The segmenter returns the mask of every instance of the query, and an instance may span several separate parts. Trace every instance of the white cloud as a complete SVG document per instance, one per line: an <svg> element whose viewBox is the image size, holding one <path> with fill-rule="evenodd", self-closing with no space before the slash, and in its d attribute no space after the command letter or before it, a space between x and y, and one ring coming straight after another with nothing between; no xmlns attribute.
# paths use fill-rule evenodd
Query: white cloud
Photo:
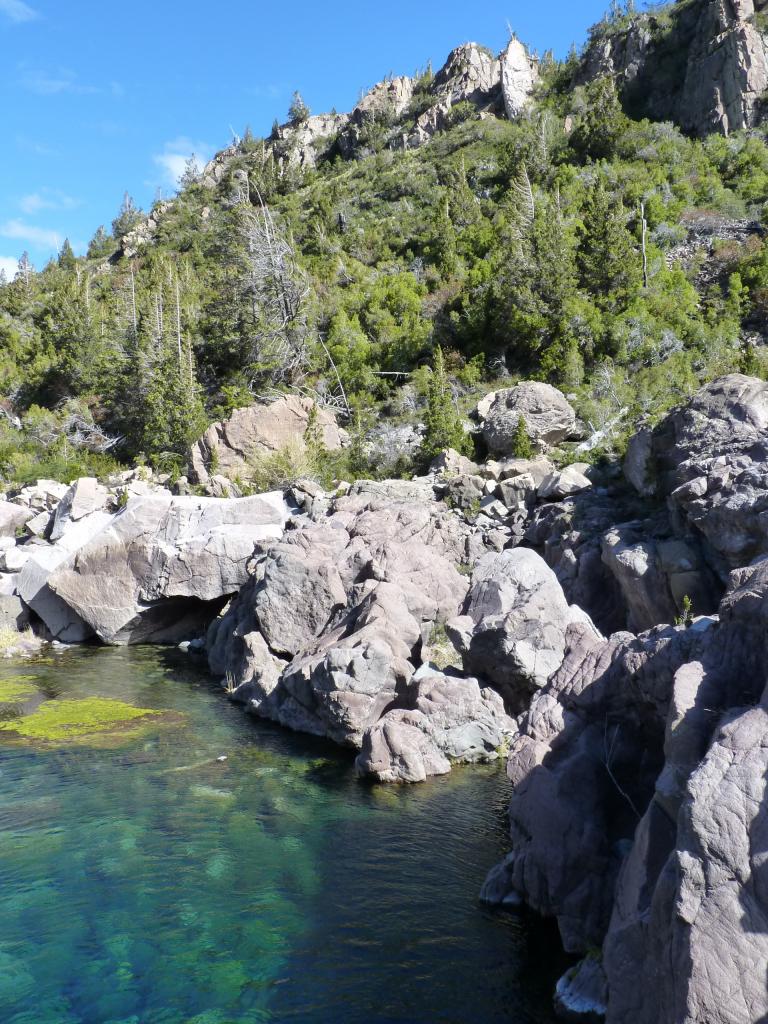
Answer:
<svg viewBox="0 0 768 1024"><path fill-rule="evenodd" d="M28 22L36 19L41 15L22 0L0 0L0 12L16 23Z"/></svg>
<svg viewBox="0 0 768 1024"><path fill-rule="evenodd" d="M37 192L23 196L19 202L19 207L24 213L33 215L44 210L72 210L81 205L81 201L56 189L44 188Z"/></svg>
<svg viewBox="0 0 768 1024"><path fill-rule="evenodd" d="M0 256L0 273L4 273L7 281L13 280L16 275L18 267L18 259L11 257L4 257Z"/></svg>
<svg viewBox="0 0 768 1024"><path fill-rule="evenodd" d="M19 240L40 247L59 250L63 242L63 237L56 231L34 226L17 219L12 219L0 225L0 236Z"/></svg>
<svg viewBox="0 0 768 1024"><path fill-rule="evenodd" d="M185 170L187 162L193 155L199 168L206 163L212 154L212 147L203 142L194 142L188 138L182 137L167 143L164 148L164 152L153 157L154 163L163 170L166 184L176 188Z"/></svg>
<svg viewBox="0 0 768 1024"><path fill-rule="evenodd" d="M78 82L76 73L70 70L62 68L51 72L39 69L25 71L21 79L22 86L32 93L43 96L52 96L66 93L77 95L93 95L100 91L96 87Z"/></svg>

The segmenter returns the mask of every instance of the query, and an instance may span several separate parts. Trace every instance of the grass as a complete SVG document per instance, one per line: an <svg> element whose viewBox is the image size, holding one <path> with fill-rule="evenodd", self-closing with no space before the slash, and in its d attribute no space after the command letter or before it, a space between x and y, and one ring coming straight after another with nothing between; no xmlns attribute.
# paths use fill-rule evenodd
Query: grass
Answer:
<svg viewBox="0 0 768 1024"><path fill-rule="evenodd" d="M32 714L6 722L0 722L0 731L12 732L26 739L37 741L54 742L85 738L96 735L121 731L140 720L161 714L160 712L136 707L119 701L99 698L89 698L80 700L53 700L45 702Z"/></svg>

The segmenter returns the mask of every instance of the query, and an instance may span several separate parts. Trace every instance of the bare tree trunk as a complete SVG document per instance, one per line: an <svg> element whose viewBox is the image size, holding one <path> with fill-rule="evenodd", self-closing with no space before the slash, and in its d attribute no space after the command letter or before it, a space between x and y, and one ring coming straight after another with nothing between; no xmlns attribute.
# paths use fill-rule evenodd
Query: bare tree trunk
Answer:
<svg viewBox="0 0 768 1024"><path fill-rule="evenodd" d="M644 288L647 289L649 285L647 249L647 221L645 217L645 203L641 202L640 207L642 238L642 250L643 276Z"/></svg>

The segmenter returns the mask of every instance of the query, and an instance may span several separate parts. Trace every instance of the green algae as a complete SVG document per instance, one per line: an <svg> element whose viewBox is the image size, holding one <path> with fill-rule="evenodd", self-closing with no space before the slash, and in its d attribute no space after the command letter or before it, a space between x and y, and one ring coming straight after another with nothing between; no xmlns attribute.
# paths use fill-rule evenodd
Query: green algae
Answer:
<svg viewBox="0 0 768 1024"><path fill-rule="evenodd" d="M9 704L22 703L32 697L38 692L36 688L30 685L31 680L35 678L34 676L17 676L17 677L5 680L0 680L0 705L5 704Z"/></svg>
<svg viewBox="0 0 768 1024"><path fill-rule="evenodd" d="M123 732L134 724L161 713L157 711L141 708L116 700L101 698L87 698L76 700L53 700L45 702L34 713L6 722L0 722L0 731L12 732L26 739L45 742L57 742L82 739L105 734L113 735L117 732Z"/></svg>

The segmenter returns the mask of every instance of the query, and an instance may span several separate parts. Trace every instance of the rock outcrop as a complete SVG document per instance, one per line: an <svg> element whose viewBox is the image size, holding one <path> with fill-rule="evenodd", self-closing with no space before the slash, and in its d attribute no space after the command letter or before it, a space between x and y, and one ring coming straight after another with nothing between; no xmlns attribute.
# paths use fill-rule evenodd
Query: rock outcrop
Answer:
<svg viewBox="0 0 768 1024"><path fill-rule="evenodd" d="M500 56L502 93L505 111L509 120L514 121L523 113L530 100L539 76L538 65L530 56L526 48L522 42L513 37Z"/></svg>
<svg viewBox="0 0 768 1024"><path fill-rule="evenodd" d="M628 110L635 116L674 121L685 131L702 136L714 132L725 134L754 126L762 117L762 99L768 84L768 46L756 17L766 8L765 0L697 0L671 5L663 14L638 14L623 25L597 33L584 58L579 78L582 82L605 74L614 75Z"/></svg>
<svg viewBox="0 0 768 1024"><path fill-rule="evenodd" d="M226 421L214 423L192 447L189 459L189 479L205 485L213 472L247 481L254 471L249 464L249 458L295 446L302 448L312 412L316 410L316 427L326 449L330 451L338 450L347 443L346 433L338 427L335 419L328 411L316 406L311 399L290 394L267 405L254 405L235 410Z"/></svg>
<svg viewBox="0 0 768 1024"><path fill-rule="evenodd" d="M764 511L768 503L768 477L764 471L768 453L768 384L755 378L734 374L718 380L701 389L690 402L670 414L654 429L643 465L644 492L651 491L667 502L678 531L688 531L701 538L710 562L725 583L730 571L768 553L768 531Z"/></svg>
<svg viewBox="0 0 768 1024"><path fill-rule="evenodd" d="M522 547L483 557L476 566L462 616L450 620L447 625L449 633L463 660L465 671L489 679L503 696L508 707L518 713L536 690L544 687L562 662L565 653L567 628L572 621L581 620L588 626L586 616L569 606L554 573L535 552Z"/></svg>
<svg viewBox="0 0 768 1024"><path fill-rule="evenodd" d="M384 781L414 782L449 770L452 762L496 759L512 724L499 695L473 678L442 673L421 659L436 628L460 611L470 582L458 569L475 561L484 549L483 535L436 498L430 483L391 481L382 483L362 482L296 526L278 543L261 545L248 583L208 633L209 659L213 672L227 679L230 693L255 713L297 730L327 737L360 751L357 770Z"/></svg>
<svg viewBox="0 0 768 1024"><path fill-rule="evenodd" d="M56 614L37 599L37 606L28 600L54 635L62 639L58 613L62 604L104 643L119 644L181 640L207 623L215 612L210 606L237 592L247 579L246 564L258 542L281 537L289 513L281 494L225 501L190 497L152 496L134 499L70 556L50 567L43 588L56 599ZM29 562L22 571L22 583L29 568Z"/></svg>

